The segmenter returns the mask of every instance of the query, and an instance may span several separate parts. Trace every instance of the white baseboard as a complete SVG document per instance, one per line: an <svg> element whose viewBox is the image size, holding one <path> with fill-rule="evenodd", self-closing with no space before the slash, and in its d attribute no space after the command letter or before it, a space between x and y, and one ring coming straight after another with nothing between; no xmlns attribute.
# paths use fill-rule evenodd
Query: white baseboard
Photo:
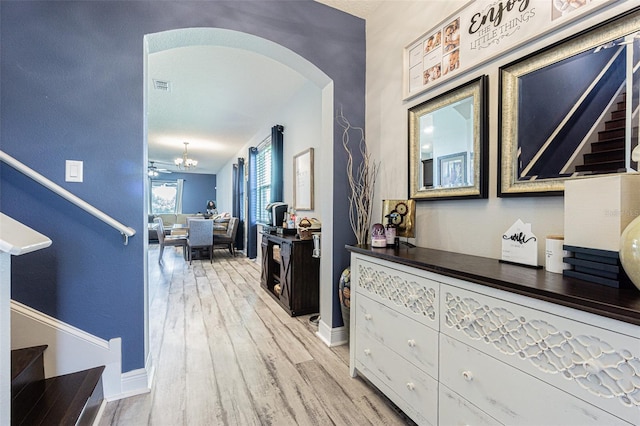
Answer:
<svg viewBox="0 0 640 426"><path fill-rule="evenodd" d="M133 395L148 392L150 388L150 382L147 368L132 371L123 374L121 360L121 338L113 338L108 341L99 338L13 300L11 300L11 349L42 345L49 345L44 354L45 377L51 377L83 370L99 366L105 366L102 378L104 396L106 400L114 400Z"/></svg>
<svg viewBox="0 0 640 426"><path fill-rule="evenodd" d="M148 385L148 377L146 369L137 369L122 374L122 386L121 393L108 397L104 397L110 402L116 400L150 392L150 388Z"/></svg>
<svg viewBox="0 0 640 426"><path fill-rule="evenodd" d="M150 353L146 361L145 368L142 369L132 370L122 374L121 386L121 390L120 394L111 396L106 398L108 402L150 392L153 380L155 370Z"/></svg>
<svg viewBox="0 0 640 426"><path fill-rule="evenodd" d="M321 318L318 325L318 330L316 334L326 345L330 347L342 345L348 343L348 338L346 330L344 326L333 328L329 327Z"/></svg>
<svg viewBox="0 0 640 426"><path fill-rule="evenodd" d="M99 425L106 408L107 400L103 399L92 423L92 426L97 426Z"/></svg>

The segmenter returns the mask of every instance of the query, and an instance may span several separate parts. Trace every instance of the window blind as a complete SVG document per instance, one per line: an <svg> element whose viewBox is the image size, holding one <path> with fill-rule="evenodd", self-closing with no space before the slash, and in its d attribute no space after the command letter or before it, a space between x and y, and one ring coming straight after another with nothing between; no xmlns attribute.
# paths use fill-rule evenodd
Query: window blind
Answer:
<svg viewBox="0 0 640 426"><path fill-rule="evenodd" d="M268 223L269 218L268 213L265 209L267 205L271 202L271 186L272 164L272 149L271 138L269 137L262 142L258 147L258 153L256 159L256 218L258 223Z"/></svg>

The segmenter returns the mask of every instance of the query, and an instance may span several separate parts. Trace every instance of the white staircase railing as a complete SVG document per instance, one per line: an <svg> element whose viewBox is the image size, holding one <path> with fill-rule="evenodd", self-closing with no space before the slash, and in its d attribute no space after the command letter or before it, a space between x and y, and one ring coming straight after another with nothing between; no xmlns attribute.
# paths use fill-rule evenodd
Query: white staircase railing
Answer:
<svg viewBox="0 0 640 426"><path fill-rule="evenodd" d="M136 231L132 228L124 225L75 195L45 177L14 158L0 150L0 161L4 162L67 200L119 231L122 235L124 239L124 244L128 245L128 238L135 235Z"/></svg>
<svg viewBox="0 0 640 426"><path fill-rule="evenodd" d="M10 361L11 343L10 334L11 330L10 323L11 256L25 254L51 246L52 242L48 237L1 213L0 214L0 425L10 425L11 387L11 368Z"/></svg>

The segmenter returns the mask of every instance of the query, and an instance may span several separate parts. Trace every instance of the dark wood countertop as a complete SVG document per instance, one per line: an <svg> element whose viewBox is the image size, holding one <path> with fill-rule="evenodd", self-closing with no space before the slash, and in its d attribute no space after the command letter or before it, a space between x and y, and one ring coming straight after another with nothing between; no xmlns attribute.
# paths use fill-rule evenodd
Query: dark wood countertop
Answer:
<svg viewBox="0 0 640 426"><path fill-rule="evenodd" d="M285 235L281 235L273 234L265 232L261 232L261 234L269 238L271 241L279 243L305 243L310 244L314 241L310 239L305 240L298 238L297 234Z"/></svg>
<svg viewBox="0 0 640 426"><path fill-rule="evenodd" d="M431 272L546 301L615 319L640 326L640 290L633 288L617 289L572 278L538 269L503 263L493 259L419 247L411 248L401 245L399 249L387 248L372 248L368 245L354 246L346 245L347 250L354 252Z"/></svg>

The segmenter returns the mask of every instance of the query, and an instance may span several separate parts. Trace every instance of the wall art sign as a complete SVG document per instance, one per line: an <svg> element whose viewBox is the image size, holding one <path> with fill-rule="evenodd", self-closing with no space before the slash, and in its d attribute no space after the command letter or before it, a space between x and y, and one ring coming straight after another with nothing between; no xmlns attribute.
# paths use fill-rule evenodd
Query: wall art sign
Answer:
<svg viewBox="0 0 640 426"><path fill-rule="evenodd" d="M405 47L403 54L403 96L405 100L432 88L450 78L468 71L560 26L565 25L586 14L593 12L605 5L620 0L472 0L452 15Z"/></svg>
<svg viewBox="0 0 640 426"><path fill-rule="evenodd" d="M521 264L529 266L538 267L538 248L537 237L531 232L531 223L525 223L519 218L502 236L502 262L509 263Z"/></svg>

